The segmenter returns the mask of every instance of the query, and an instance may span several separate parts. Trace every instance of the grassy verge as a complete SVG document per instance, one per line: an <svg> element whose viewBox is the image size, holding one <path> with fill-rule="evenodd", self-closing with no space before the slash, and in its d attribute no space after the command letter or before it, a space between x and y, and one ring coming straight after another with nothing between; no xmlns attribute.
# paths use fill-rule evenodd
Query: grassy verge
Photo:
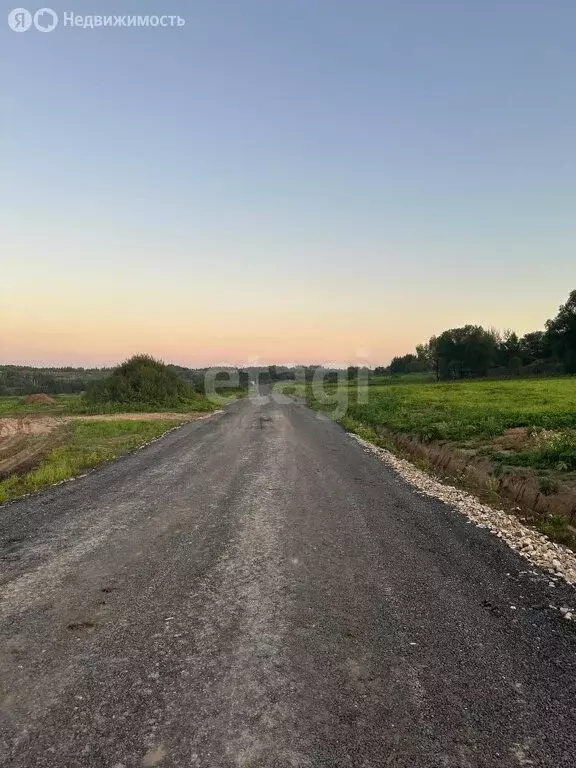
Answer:
<svg viewBox="0 0 576 768"><path fill-rule="evenodd" d="M323 394L314 394L311 387L306 388L307 403L313 408L331 414L347 429L378 445L410 459L421 468L475 493L489 503L497 503L512 509L554 540L576 549L576 377L532 380L486 381L371 386L364 394L353 385L341 388L327 386Z"/></svg>
<svg viewBox="0 0 576 768"><path fill-rule="evenodd" d="M161 435L179 422L174 420L136 421L79 421L68 422L63 429L62 444L50 451L37 468L22 475L13 475L0 482L0 503L15 499L61 481L69 479L92 468L133 450Z"/></svg>

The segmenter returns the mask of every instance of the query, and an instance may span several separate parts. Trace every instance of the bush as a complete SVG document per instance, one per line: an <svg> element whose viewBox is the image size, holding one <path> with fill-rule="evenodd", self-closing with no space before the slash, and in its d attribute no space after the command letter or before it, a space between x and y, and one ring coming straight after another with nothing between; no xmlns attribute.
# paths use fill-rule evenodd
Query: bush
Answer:
<svg viewBox="0 0 576 768"><path fill-rule="evenodd" d="M120 365L110 376L96 383L90 388L85 397L87 404L115 403L129 406L142 405L176 407L196 397L194 389L165 364L147 355L136 355Z"/></svg>

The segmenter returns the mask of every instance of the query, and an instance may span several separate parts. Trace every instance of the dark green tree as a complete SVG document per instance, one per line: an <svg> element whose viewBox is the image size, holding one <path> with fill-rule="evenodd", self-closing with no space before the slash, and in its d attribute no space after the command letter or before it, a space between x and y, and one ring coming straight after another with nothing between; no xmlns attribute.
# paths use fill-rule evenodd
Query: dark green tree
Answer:
<svg viewBox="0 0 576 768"><path fill-rule="evenodd" d="M548 335L543 331L536 331L525 334L519 341L520 355L525 364L529 364L538 361L545 360L551 356L552 352Z"/></svg>
<svg viewBox="0 0 576 768"><path fill-rule="evenodd" d="M521 348L520 341L516 333L510 330L506 330L500 339L495 331L494 335L497 340L497 364L511 368L513 367L511 363L512 360L516 361L521 355Z"/></svg>
<svg viewBox="0 0 576 768"><path fill-rule="evenodd" d="M576 373L576 290L573 290L565 304L561 305L557 315L554 319L548 320L546 324L547 334L553 353L565 364L567 372L572 373Z"/></svg>
<svg viewBox="0 0 576 768"><path fill-rule="evenodd" d="M498 358L498 341L493 331L488 331L480 326L467 325L463 327L444 331L440 336L431 338L429 344L435 368L441 378L463 378L471 376L485 376L489 368L495 365Z"/></svg>
<svg viewBox="0 0 576 768"><path fill-rule="evenodd" d="M397 356L392 359L389 368L390 374L406 374L413 371L412 367L417 361L416 355L410 353L403 356Z"/></svg>

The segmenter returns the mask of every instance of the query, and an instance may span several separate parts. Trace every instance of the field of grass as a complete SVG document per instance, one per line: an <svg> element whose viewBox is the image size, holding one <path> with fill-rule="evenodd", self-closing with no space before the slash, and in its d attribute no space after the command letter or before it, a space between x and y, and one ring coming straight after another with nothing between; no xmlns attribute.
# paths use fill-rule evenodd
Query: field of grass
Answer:
<svg viewBox="0 0 576 768"><path fill-rule="evenodd" d="M55 404L25 404L22 396L0 396L0 418L11 416L21 416L30 414L47 415L59 415L77 413L81 407L82 400L81 395L76 394L54 395Z"/></svg>
<svg viewBox="0 0 576 768"><path fill-rule="evenodd" d="M503 434L506 430L515 427L540 428L548 430L576 429L576 377L531 380L467 381L463 382L372 386L367 389L368 403L359 402L358 391L354 385L349 385L341 396L348 400L345 419L352 419L368 425L384 425L392 430L412 434L425 441L442 440L465 442L471 438L486 438ZM308 390L308 400L313 407L331 411L338 396L335 388L327 387L325 400L316 397Z"/></svg>
<svg viewBox="0 0 576 768"><path fill-rule="evenodd" d="M12 475L0 482L0 504L39 490L54 483L71 478L105 462L109 461L142 445L161 435L180 422L173 420L159 420L152 421L141 420L123 421L119 420L101 421L71 421L64 424L59 435L59 445L55 447L46 455L37 468L23 474Z"/></svg>
<svg viewBox="0 0 576 768"><path fill-rule="evenodd" d="M439 461L440 448L444 462L447 455L484 469L486 489L495 494L511 493L512 480L532 489L526 496L551 509L561 508L571 521L576 518L576 377L557 377L545 379L481 380L444 383L410 383L374 385L360 391L353 383L343 388L327 386L324 393L314 394L311 387L306 387L306 398L311 407L328 413L350 431L393 451L411 453L413 444L405 441L405 435L417 441L415 460L432 466L432 460ZM568 530L566 520L556 514L535 518L537 527L559 541L576 547L576 530ZM460 474L458 478L467 488L467 482ZM421 458L428 453L433 459Z"/></svg>

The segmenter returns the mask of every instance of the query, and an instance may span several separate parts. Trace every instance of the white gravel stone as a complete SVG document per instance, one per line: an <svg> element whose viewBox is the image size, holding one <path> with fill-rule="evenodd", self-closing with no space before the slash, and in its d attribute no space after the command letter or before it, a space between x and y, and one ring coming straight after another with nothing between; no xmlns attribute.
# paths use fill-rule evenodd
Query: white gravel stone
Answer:
<svg viewBox="0 0 576 768"><path fill-rule="evenodd" d="M393 469L422 495L436 498L448 504L467 517L479 527L488 529L504 541L532 564L562 578L571 585L576 585L576 553L564 546L551 541L544 535L526 526L515 516L505 511L489 507L471 494L451 486L441 483L417 468L409 462L396 456L387 450L374 445L356 435L351 434L352 438L358 441L366 451L374 454L387 465Z"/></svg>

